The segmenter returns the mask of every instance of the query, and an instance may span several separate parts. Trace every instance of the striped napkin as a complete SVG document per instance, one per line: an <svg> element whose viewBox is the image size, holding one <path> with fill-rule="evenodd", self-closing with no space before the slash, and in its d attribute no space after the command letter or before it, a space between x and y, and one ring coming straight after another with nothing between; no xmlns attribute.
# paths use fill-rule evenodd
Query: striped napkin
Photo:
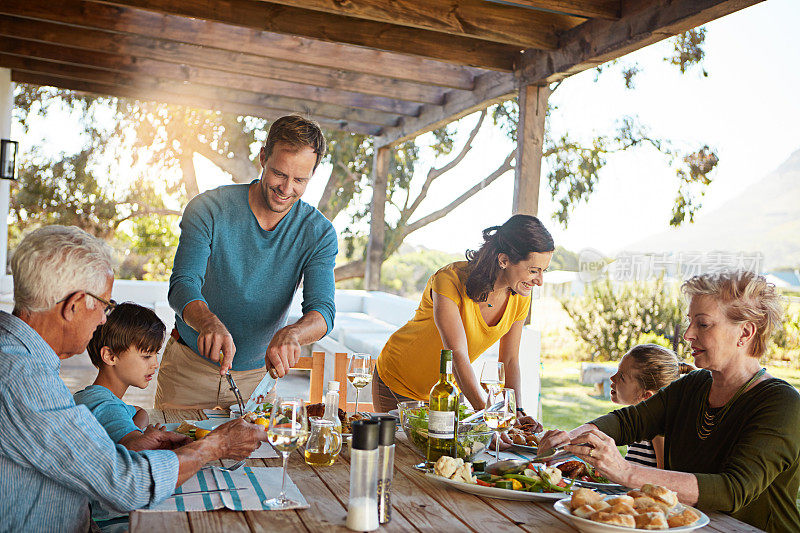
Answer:
<svg viewBox="0 0 800 533"><path fill-rule="evenodd" d="M244 467L235 471L222 471L217 469L201 470L175 491L176 497L169 498L158 505L140 510L144 512L169 512L208 511L225 508L237 511L260 510L272 510L264 501L277 496L280 491L282 476L282 468L274 467ZM286 487L286 497L299 503L292 509L304 509L310 506L295 484L287 474ZM247 489L221 493L181 495L180 494L193 491L235 487Z"/></svg>

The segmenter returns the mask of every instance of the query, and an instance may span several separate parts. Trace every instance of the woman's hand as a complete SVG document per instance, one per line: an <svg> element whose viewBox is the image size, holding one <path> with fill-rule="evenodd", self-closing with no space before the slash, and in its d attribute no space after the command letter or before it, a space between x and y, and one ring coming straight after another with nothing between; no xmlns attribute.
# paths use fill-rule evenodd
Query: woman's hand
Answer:
<svg viewBox="0 0 800 533"><path fill-rule="evenodd" d="M500 436L499 449L502 451L510 448L514 444L510 437L505 433L501 433ZM496 434L492 436L492 440L490 443L490 450L495 450L495 444Z"/></svg>
<svg viewBox="0 0 800 533"><path fill-rule="evenodd" d="M597 428L592 428L587 431L581 433L571 440L570 444L565 446L565 450L570 452L591 465L602 475L612 481L625 485L629 485L629 481L633 467L632 463L625 460L617 448L614 440Z"/></svg>

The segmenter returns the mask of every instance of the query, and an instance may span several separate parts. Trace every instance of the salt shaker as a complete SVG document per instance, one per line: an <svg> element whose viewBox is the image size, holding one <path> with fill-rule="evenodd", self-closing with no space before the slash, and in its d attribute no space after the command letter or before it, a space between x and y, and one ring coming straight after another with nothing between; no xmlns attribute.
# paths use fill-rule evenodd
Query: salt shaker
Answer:
<svg viewBox="0 0 800 533"><path fill-rule="evenodd" d="M378 494L377 498L378 510L378 520L380 524L385 524L391 521L391 487L393 476L393 468L395 449L395 435L397 419L392 416L381 416L377 418L379 422L378 469Z"/></svg>
<svg viewBox="0 0 800 533"><path fill-rule="evenodd" d="M378 489L378 456L379 424L377 420L364 420L352 422L352 438L350 458L350 480L348 510L346 525L348 529L359 531L372 531L378 528L378 505L377 501Z"/></svg>

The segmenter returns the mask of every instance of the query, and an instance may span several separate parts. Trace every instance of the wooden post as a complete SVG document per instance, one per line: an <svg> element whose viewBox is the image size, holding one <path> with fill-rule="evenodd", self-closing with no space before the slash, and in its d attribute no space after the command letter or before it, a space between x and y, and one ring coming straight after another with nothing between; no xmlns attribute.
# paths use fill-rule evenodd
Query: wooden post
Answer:
<svg viewBox="0 0 800 533"><path fill-rule="evenodd" d="M371 210L370 233L367 249L365 280L364 286L366 290L380 290L380 275L385 245L384 241L385 233L385 208L387 192L390 152L390 147L381 147L376 150L373 160L372 180L373 192L371 203Z"/></svg>
<svg viewBox="0 0 800 533"><path fill-rule="evenodd" d="M545 124L548 101L551 91L548 85L540 86L525 85L519 88L519 122L517 130L517 151L513 200L512 208L513 214L522 213L537 216Z"/></svg>

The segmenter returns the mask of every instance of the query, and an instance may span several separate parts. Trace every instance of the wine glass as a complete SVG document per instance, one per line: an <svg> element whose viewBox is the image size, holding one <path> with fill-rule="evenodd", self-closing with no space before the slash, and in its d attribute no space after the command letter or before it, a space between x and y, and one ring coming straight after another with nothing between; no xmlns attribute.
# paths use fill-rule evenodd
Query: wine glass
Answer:
<svg viewBox="0 0 800 533"><path fill-rule="evenodd" d="M501 362L495 362L487 361L484 362L481 374L480 381L482 388L488 393L497 393L505 387L505 377L504 364Z"/></svg>
<svg viewBox="0 0 800 533"><path fill-rule="evenodd" d="M362 353L354 353L351 358L349 367L347 377L350 382L356 390L356 397L354 414L358 413L358 398L360 389L364 387L371 382L373 369L373 361L370 354Z"/></svg>
<svg viewBox="0 0 800 533"><path fill-rule="evenodd" d="M499 442L501 433L512 425L516 417L516 402L514 389L504 388L497 392L489 392L487 399L486 408L484 416L487 426L495 432L495 447L496 457L498 461L500 460L499 453Z"/></svg>
<svg viewBox="0 0 800 533"><path fill-rule="evenodd" d="M273 509L287 509L300 504L287 498L285 494L285 484L289 453L304 444L308 436L306 406L304 400L298 397L288 397L286 398L277 398L273 406L270 418L270 423L267 433L268 440L273 447L283 455L283 479L280 493L277 497L266 500L263 503Z"/></svg>

